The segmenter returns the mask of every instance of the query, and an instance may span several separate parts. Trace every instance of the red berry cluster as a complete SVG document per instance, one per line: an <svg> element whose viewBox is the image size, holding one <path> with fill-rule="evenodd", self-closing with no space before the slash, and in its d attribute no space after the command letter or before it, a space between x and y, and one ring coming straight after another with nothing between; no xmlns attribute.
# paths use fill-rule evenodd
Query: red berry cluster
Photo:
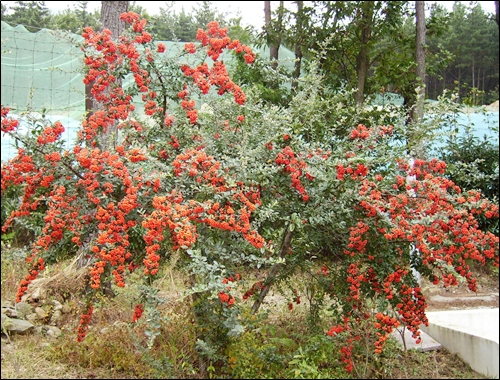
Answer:
<svg viewBox="0 0 500 380"><path fill-rule="evenodd" d="M77 329L77 341L80 342L84 340L89 326L94 309L92 304L90 304L87 309L87 313L82 314L79 325Z"/></svg>
<svg viewBox="0 0 500 380"><path fill-rule="evenodd" d="M15 119L8 118L7 116L10 111L10 108L4 107L2 104L1 109L1 119L2 117L1 126L1 131L5 133L15 131L16 129L19 125L19 121Z"/></svg>
<svg viewBox="0 0 500 380"><path fill-rule="evenodd" d="M283 165L285 172L290 173L292 181L292 187L296 189L301 196L303 201L306 202L309 200L309 196L306 191L304 186L302 184L300 179L303 175L311 181L314 177L309 174L305 170L307 166L306 162L298 159L293 151L290 146L286 146L275 158L275 163L278 165Z"/></svg>
<svg viewBox="0 0 500 380"><path fill-rule="evenodd" d="M257 292L263 289L264 287L262 281L257 281L259 282L254 283L250 289L246 292L243 294L242 298L245 300L252 296Z"/></svg>
<svg viewBox="0 0 500 380"><path fill-rule="evenodd" d="M381 353L385 344L386 340L389 338L390 334L393 330L399 326L400 322L394 317L379 312L375 316L378 322L373 323L375 327L384 331L384 333L378 332L376 334L378 339L375 343L375 353Z"/></svg>
<svg viewBox="0 0 500 380"><path fill-rule="evenodd" d="M32 263L32 268L29 272L25 277L25 279L21 280L16 296L16 302L21 302L21 299L27 290L32 281L36 279L39 273L44 270L45 267L43 258L37 258L33 255L25 259L26 261Z"/></svg>
<svg viewBox="0 0 500 380"><path fill-rule="evenodd" d="M223 291L222 291L220 292L219 292L218 296L220 300L223 304L227 304L229 307L233 305L235 301L235 297L228 294Z"/></svg>
<svg viewBox="0 0 500 380"><path fill-rule="evenodd" d="M141 317L144 311L144 306L143 304L139 304L135 306L135 308L134 313L132 318L132 322L137 322Z"/></svg>

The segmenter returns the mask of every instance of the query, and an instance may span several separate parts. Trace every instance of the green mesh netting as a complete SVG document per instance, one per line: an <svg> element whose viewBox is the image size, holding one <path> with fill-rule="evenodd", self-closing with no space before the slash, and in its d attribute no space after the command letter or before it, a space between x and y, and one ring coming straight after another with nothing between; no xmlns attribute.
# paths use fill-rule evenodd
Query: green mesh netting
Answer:
<svg viewBox="0 0 500 380"><path fill-rule="evenodd" d="M13 27L2 21L1 26L2 53L1 60L1 100L2 104L11 108L13 112L19 113L30 109L38 111L46 110L48 114L53 113L66 114L78 119L85 113L83 74L79 72L83 64L82 53L76 45L83 40L81 36L43 29L36 33L31 33L21 25Z"/></svg>

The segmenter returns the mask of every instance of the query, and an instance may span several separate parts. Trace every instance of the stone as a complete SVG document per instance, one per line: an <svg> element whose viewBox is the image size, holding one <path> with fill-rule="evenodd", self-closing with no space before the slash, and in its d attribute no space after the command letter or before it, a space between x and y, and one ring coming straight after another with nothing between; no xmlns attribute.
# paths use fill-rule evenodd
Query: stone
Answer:
<svg viewBox="0 0 500 380"><path fill-rule="evenodd" d="M25 302L20 302L15 305L15 308L18 313L19 318L25 318L27 315L32 313L33 312L33 308L32 307L29 303Z"/></svg>
<svg viewBox="0 0 500 380"><path fill-rule="evenodd" d="M51 337L56 338L62 335L62 332L58 327L54 326L49 326L46 332L47 335Z"/></svg>
<svg viewBox="0 0 500 380"><path fill-rule="evenodd" d="M14 304L10 301L6 300L1 300L1 308L3 309L14 308Z"/></svg>
<svg viewBox="0 0 500 380"><path fill-rule="evenodd" d="M50 319L50 323L51 325L55 325L60 321L62 317L62 313L61 310L55 310L52 315Z"/></svg>
<svg viewBox="0 0 500 380"><path fill-rule="evenodd" d="M35 310L35 312L39 319L44 320L48 317L48 315L46 311L42 308L40 307L36 307Z"/></svg>
<svg viewBox="0 0 500 380"><path fill-rule="evenodd" d="M34 324L36 324L37 320L39 319L37 314L36 313L32 313L25 316L26 319Z"/></svg>
<svg viewBox="0 0 500 380"><path fill-rule="evenodd" d="M3 314L2 315L2 328L11 333L15 333L23 335L24 334L28 333L34 326L31 322L19 319L11 318L8 317Z"/></svg>
<svg viewBox="0 0 500 380"><path fill-rule="evenodd" d="M14 309L16 308L2 308L2 313L11 318L18 318L19 316L19 314L17 310Z"/></svg>
<svg viewBox="0 0 500 380"><path fill-rule="evenodd" d="M66 314L70 313L72 309L71 308L69 305L65 304L64 304L61 309L62 313Z"/></svg>

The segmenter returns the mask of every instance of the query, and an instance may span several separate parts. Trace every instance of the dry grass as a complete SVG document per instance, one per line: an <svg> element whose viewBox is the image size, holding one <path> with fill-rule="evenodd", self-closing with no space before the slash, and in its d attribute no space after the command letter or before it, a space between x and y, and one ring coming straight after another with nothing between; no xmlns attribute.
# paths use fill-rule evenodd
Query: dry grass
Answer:
<svg viewBox="0 0 500 380"><path fill-rule="evenodd" d="M2 362L1 371L1 379L59 379L108 378L129 378L126 373L114 371L108 368L93 368L83 367L79 365L78 361L66 363L58 361L54 361L50 347L60 344L59 342L41 341L39 335L29 334L31 335L13 337L12 343L8 344L7 339L2 338L2 351L1 358Z"/></svg>
<svg viewBox="0 0 500 380"><path fill-rule="evenodd" d="M54 338L33 333L25 336L2 336L1 377L10 379L35 378L200 378L197 368L197 356L194 345L196 333L189 303L178 296L186 289L187 279L183 273L175 270L175 257L170 266L166 266L155 284L167 301L159 308L163 317L160 332L151 350L145 350L146 340L144 333L144 325L127 323L132 318L133 306L139 293L138 282L141 273L132 274L126 289L116 289L116 297L99 299L86 341L80 343L75 342L75 330L79 320L79 311L68 314L60 337ZM361 372L368 378L406 379L429 378L441 379L456 378L486 378L474 371L457 356L444 349L427 352L409 351L404 353L393 342L378 363L372 363ZM67 294L64 301L77 309L76 297L83 288L83 273L76 269L72 261L49 268L31 292L38 288L47 297L56 298L61 292ZM289 313L285 302L282 306L275 308L273 313L266 321L268 327L272 326L274 337L289 338L297 343L287 357L292 357L297 346L307 344L306 323L305 319L307 307L304 302ZM21 257L2 251L2 300L13 300L19 280L23 278L25 267ZM269 344L267 340L260 341L254 336L249 338L246 349L258 350ZM284 302L280 296L275 295L271 303ZM280 374L288 373L285 366Z"/></svg>

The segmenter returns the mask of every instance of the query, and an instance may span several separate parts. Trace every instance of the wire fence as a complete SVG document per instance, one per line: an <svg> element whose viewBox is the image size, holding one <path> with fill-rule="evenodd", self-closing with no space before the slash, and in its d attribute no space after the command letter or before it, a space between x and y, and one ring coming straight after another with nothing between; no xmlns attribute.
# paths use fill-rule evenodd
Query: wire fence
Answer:
<svg viewBox="0 0 500 380"><path fill-rule="evenodd" d="M81 119L85 113L85 90L83 80L83 66L82 53L77 44L84 39L79 35L44 29L34 33L29 32L24 26L20 25L13 27L2 21L1 26L1 101L2 105L11 109L10 114L20 118L26 113L35 111L52 121L60 120L66 128L63 138L69 142L73 137L72 124ZM1 135L1 154L2 162L18 153L8 135ZM30 124L26 121L21 123L21 132L28 133Z"/></svg>

